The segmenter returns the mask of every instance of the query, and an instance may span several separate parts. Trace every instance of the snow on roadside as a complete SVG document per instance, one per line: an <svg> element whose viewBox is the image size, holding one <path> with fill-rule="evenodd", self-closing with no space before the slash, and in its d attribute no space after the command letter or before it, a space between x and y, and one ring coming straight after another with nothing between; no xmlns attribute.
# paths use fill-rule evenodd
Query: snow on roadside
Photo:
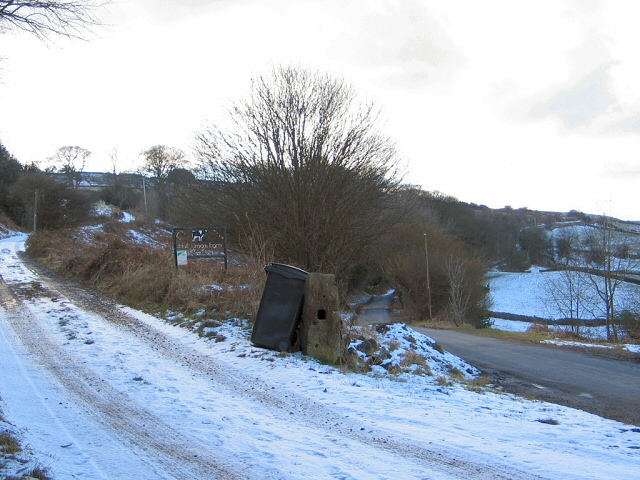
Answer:
<svg viewBox="0 0 640 480"><path fill-rule="evenodd" d="M340 411L350 418L358 419L383 431L396 432L418 443L427 441L429 445L452 450L460 448L470 456L479 455L493 458L496 454L510 465L549 478L583 479L590 478L635 478L640 444L640 428L636 428L570 408L491 392L475 393L458 384L440 385L436 377L409 375L381 375L375 371L368 375L341 372L300 354L284 355L254 347L246 339L247 333L240 324L227 324L220 327L226 338L223 342L195 340L191 334L151 316L123 307L127 312L141 318L159 330L179 337L187 345L220 359L272 384L279 392L294 391ZM402 336L404 329L401 325L399 331Z"/></svg>
<svg viewBox="0 0 640 480"><path fill-rule="evenodd" d="M492 323L491 328L504 331L514 332L518 332L522 333L527 331L535 324L531 322L519 321L508 320L497 318L489 318Z"/></svg>
<svg viewBox="0 0 640 480"><path fill-rule="evenodd" d="M439 450L473 462L495 462L543 477L573 479L636 478L640 453L640 429L569 408L486 391L480 394L466 389L462 383L438 382L438 361L428 363L434 375L391 374L378 368L368 375L345 372L296 353L288 356L252 346L248 339L249 333L244 323L232 320L215 329L219 335L207 339L153 316L121 306L124 311L183 345L259 382L281 397L297 396L323 406L362 429L401 437L422 448ZM81 310L63 298L37 296L29 306L43 320L45 334L116 389L208 447L222 451L231 448L239 458L277 478L411 478L434 477L438 473L420 470L410 458L386 455L383 450L373 451L328 429L313 430L292 421L278 424L263 407L214 389L188 369L171 361L102 319ZM6 417L22 431L26 440L59 478L100 478L90 464L107 465L109 459L91 456L112 454L116 464L132 458L112 436L96 436L80 427L68 433L74 440L73 448L60 443L60 426L51 419L63 420L70 430L80 422L82 406L68 398L58 401L61 392L51 392L51 401L38 400L54 411L48 416L38 410L31 386L42 392L50 391L41 373L29 365L29 356L16 352L25 365L25 378L0 376L0 397L6 397ZM7 281L37 287L37 277L23 266L14 253L24 248L24 236L0 243L0 275ZM417 345L427 352L431 340L416 333L410 341L407 326L397 325L379 333L378 343L385 345L390 355L400 356ZM136 454L139 464L128 465L130 478L151 478L142 451ZM449 363L472 377L474 369L452 355ZM1 348L3 365L10 350ZM0 325L5 323L0 309ZM440 475L435 478L456 478Z"/></svg>
<svg viewBox="0 0 640 480"><path fill-rule="evenodd" d="M4 225L0 224L0 240L13 237L20 238L22 238L22 235L25 235L25 239L27 235L20 232L14 231L5 227Z"/></svg>
<svg viewBox="0 0 640 480"><path fill-rule="evenodd" d="M607 349L612 349L621 348L632 353L640 353L640 345L631 344L617 345L607 345L590 343L586 343L573 341L551 340L544 340L540 343L550 344L559 346L578 347L584 348Z"/></svg>
<svg viewBox="0 0 640 480"><path fill-rule="evenodd" d="M615 349L617 346L609 345L594 344L572 341L548 340L543 340L539 343L561 346L575 347L594 348L611 349Z"/></svg>
<svg viewBox="0 0 640 480"><path fill-rule="evenodd" d="M36 469L40 468L40 464L34 451L28 446L20 445L17 452L13 453L3 453L0 446L0 478L6 478L17 477L18 473L22 474L31 473ZM21 439L21 432L13 425L1 420L2 416L2 408L0 408L0 435L18 441ZM0 397L0 407L2 406L2 400Z"/></svg>
<svg viewBox="0 0 640 480"><path fill-rule="evenodd" d="M349 345L348 350L356 355L365 363L373 366L373 374L385 376L391 374L431 375L448 377L452 375L470 379L479 375L480 371L454 355L437 349L437 343L429 337L414 330L402 323L372 325L372 327L351 327L351 336L357 337Z"/></svg>

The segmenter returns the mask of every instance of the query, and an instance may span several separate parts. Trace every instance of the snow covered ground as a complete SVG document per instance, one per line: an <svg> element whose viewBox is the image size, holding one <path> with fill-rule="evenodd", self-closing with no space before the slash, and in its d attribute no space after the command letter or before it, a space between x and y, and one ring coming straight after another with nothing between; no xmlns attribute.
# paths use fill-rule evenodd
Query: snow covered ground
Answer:
<svg viewBox="0 0 640 480"><path fill-rule="evenodd" d="M409 345L423 352L432 374L390 374L381 367L367 375L345 372L297 354L280 354L251 346L248 331L241 322L230 320L207 339L155 317L124 307L116 308L120 315L103 316L91 311L91 301L83 303L66 297L26 268L16 253L24 248L25 236L14 236L0 241L0 287L3 303L0 314L0 409L8 423L0 426L17 432L31 451L26 463L0 456L0 476L16 475L37 463L47 467L54 479L174 478L357 479L541 478L586 479L637 479L640 462L640 429L562 406L527 400L486 390L477 392L451 379L455 376L473 377L474 369L452 355L436 352L430 339L399 325L380 336L375 331L363 332L387 346L393 357L406 358Z"/></svg>
<svg viewBox="0 0 640 480"><path fill-rule="evenodd" d="M550 290L562 284L562 271L545 271L537 267L532 267L527 273L491 272L488 276L488 282L490 289L490 295L493 302L492 311L540 318L559 319L565 317L554 306L551 296ZM632 303L632 299L640 296L640 286L627 283L622 283L618 289L616 300L619 308ZM523 332L532 326L534 322L517 321L493 318L493 328L509 331ZM606 327L582 327L582 334L591 339L606 339ZM599 299L595 298L591 301L595 304L599 304Z"/></svg>

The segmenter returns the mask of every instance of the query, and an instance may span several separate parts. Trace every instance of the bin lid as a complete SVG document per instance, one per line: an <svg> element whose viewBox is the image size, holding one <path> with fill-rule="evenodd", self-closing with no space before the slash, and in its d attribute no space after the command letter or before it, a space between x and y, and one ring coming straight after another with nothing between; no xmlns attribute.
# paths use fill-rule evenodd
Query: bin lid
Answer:
<svg viewBox="0 0 640 480"><path fill-rule="evenodd" d="M284 264L272 263L264 268L266 272L271 272L276 273L287 278L296 279L300 280L305 281L308 276L308 272L299 268L292 266Z"/></svg>

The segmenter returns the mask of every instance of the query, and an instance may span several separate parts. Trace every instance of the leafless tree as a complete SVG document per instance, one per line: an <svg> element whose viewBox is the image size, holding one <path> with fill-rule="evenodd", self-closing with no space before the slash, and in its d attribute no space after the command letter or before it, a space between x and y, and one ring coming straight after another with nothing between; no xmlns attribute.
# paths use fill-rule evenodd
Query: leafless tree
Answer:
<svg viewBox="0 0 640 480"><path fill-rule="evenodd" d="M464 323L468 311L473 305L473 300L472 289L469 285L470 277L467 271L467 262L463 258L453 255L449 255L445 261L444 266L444 271L447 277L449 284L449 307L453 316L454 323L458 326Z"/></svg>
<svg viewBox="0 0 640 480"><path fill-rule="evenodd" d="M184 152L178 148L162 145L156 145L146 150L141 154L144 162L142 169L147 174L156 179L165 179L172 170L184 166L186 159Z"/></svg>
<svg viewBox="0 0 640 480"><path fill-rule="evenodd" d="M49 166L47 170L55 172L60 172L65 174L67 181L69 187L77 187L82 179L82 173L85 168L87 159L93 154L88 150L78 146L65 146L58 149L54 155L48 159Z"/></svg>
<svg viewBox="0 0 640 480"><path fill-rule="evenodd" d="M546 274L544 287L543 300L546 304L550 315L572 320L578 320L591 319L597 316L597 306L587 273L575 269L571 264L566 264L559 272ZM571 330L580 335L580 329L577 323L571 326Z"/></svg>
<svg viewBox="0 0 640 480"><path fill-rule="evenodd" d="M113 175L115 176L117 175L118 159L118 153L117 148L113 148L109 155Z"/></svg>
<svg viewBox="0 0 640 480"><path fill-rule="evenodd" d="M575 250L579 243L579 237L573 230L567 229L562 229L555 239L555 243L556 257L558 261L567 263L571 261L575 254Z"/></svg>
<svg viewBox="0 0 640 480"><path fill-rule="evenodd" d="M618 290L624 281L624 277L634 270L638 262L631 254L630 249L631 242L627 234L617 229L613 218L601 216L598 222L597 227L585 241L586 255L590 282L598 297L601 301L602 309L606 320L607 340L617 342L619 338L617 326L615 322Z"/></svg>
<svg viewBox="0 0 640 480"><path fill-rule="evenodd" d="M56 182L44 173L31 173L20 177L18 181L11 187L11 192L14 199L21 204L21 214L18 220L21 225L34 227L34 208L37 208L37 228L56 228L67 227L80 224L90 218L91 199L87 192L80 189L75 189Z"/></svg>
<svg viewBox="0 0 640 480"><path fill-rule="evenodd" d="M32 34L41 39L45 39L51 36L59 36L77 38L81 38L93 27L101 25L94 12L108 2L89 0L0 0L0 32L4 29L22 30Z"/></svg>
<svg viewBox="0 0 640 480"><path fill-rule="evenodd" d="M573 229L562 229L555 235L555 256L559 272L555 274L551 273L545 277L544 290L541 299L546 303L549 314L555 317L559 316L566 319L575 320L594 318L597 310L592 293L591 284L586 273L579 268L582 262L580 252L580 237ZM573 332L580 335L580 329L577 324L570 326Z"/></svg>
<svg viewBox="0 0 640 480"><path fill-rule="evenodd" d="M161 218L165 218L167 211L167 202L168 202L166 181L168 176L173 170L181 168L186 164L186 157L183 151L177 148L163 145L156 145L148 149L141 153L144 162L142 168L142 172L152 177L154 180L155 193L157 194L158 205L158 209L157 213Z"/></svg>
<svg viewBox="0 0 640 480"><path fill-rule="evenodd" d="M269 75L253 78L250 97L233 105L229 112L232 127L228 131L214 125L197 135L197 149L202 176L221 185L217 190L209 184L207 192L200 189L201 199L190 198L189 203L193 212L225 223L240 235L242 231L258 232L258 237L272 243L277 258L310 269L332 273L343 272L358 263L363 253L395 221L389 196L399 183L398 158L394 143L378 131L378 110L371 104L358 104L352 87L329 76L303 69L278 66ZM195 211L199 205L207 209Z"/></svg>

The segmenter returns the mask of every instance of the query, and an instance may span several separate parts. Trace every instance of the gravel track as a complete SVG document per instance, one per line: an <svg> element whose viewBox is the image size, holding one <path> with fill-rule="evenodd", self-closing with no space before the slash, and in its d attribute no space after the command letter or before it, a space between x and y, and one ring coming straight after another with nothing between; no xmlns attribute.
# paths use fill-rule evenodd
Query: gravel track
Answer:
<svg viewBox="0 0 640 480"><path fill-rule="evenodd" d="M498 464L492 459L480 456L461 458L444 449L418 446L404 438L379 431L370 425L363 429L361 418L357 423L308 398L290 393L283 396L262 380L251 376L194 350L123 311L113 301L91 292L48 271L25 255L21 255L22 261L37 274L42 287L39 294L55 298L61 295L80 308L93 313L139 339L163 356L187 368L210 382L212 389L222 389L249 399L269 411L269 415L276 421L312 426L334 436L339 436L405 457L411 457L424 464L426 470L435 470L453 478L534 479L539 477ZM83 402L99 422L106 422L126 441L141 448L177 478L253 478L257 475L263 478L278 478L250 471L251 466L243 464L241 460L222 458L207 450L194 439L181 434L148 411L111 387L107 383L51 342L46 341L46 335L23 303L28 300L17 285L7 287L3 282L0 286L0 296L10 314L13 329L18 333L22 341L59 380L67 390Z"/></svg>
<svg viewBox="0 0 640 480"><path fill-rule="evenodd" d="M47 336L37 321L17 297L11 293L4 282L0 280L0 300L9 314L12 329L32 354L36 356L41 365L51 373L65 389L85 405L87 413L94 417L98 423L107 423L126 443L141 449L152 458L167 472L177 478L218 478L222 479L245 478L230 465L226 466L224 459L216 458L211 455L203 455L205 449L198 445L194 441L179 434L174 429L127 398L78 362L53 342L47 340Z"/></svg>

